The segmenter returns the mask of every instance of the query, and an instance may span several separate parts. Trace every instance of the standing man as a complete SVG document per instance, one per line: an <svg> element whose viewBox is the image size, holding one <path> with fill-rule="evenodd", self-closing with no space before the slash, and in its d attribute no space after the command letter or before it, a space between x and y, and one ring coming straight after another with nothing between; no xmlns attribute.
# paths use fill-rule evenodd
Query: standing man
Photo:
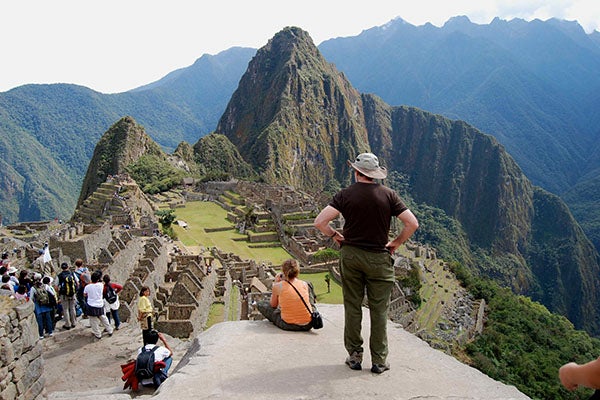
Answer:
<svg viewBox="0 0 600 400"><path fill-rule="evenodd" d="M361 305L366 291L370 315L371 326L369 346L371 354L372 372L379 374L391 368L386 360L388 355L387 334L388 312L391 293L395 279L393 264L391 254L413 234L418 227L418 220L395 192L374 180L387 178L387 170L379 165L378 157L370 153L361 153L354 163L347 161L353 170L355 183L337 193L330 202L315 219L314 226L341 246L340 259L345 316L344 339L345 347L349 355L345 362L352 370L361 370L363 354L363 339L361 335L362 311ZM388 236L392 217L398 217L403 224L403 229L397 237L389 242ZM328 224L341 214L345 221L342 234L334 229Z"/></svg>
<svg viewBox="0 0 600 400"><path fill-rule="evenodd" d="M55 280L57 283L56 289L59 295L60 302L62 305L64 320L64 329L68 330L76 327L76 304L77 300L76 295L77 289L79 285L78 279L73 272L69 270L69 266L65 261L61 265L61 273L58 274Z"/></svg>

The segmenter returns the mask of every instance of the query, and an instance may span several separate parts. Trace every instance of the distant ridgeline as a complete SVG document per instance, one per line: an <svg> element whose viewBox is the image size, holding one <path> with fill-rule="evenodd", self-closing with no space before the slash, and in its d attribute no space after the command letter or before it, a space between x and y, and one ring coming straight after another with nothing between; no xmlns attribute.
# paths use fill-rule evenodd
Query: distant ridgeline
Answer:
<svg viewBox="0 0 600 400"><path fill-rule="evenodd" d="M417 238L438 248L443 258L459 260L472 270L495 279L521 293L540 301L551 310L567 316L576 326L596 335L600 333L598 254L559 198L531 184L514 161L494 138L461 121L455 121L411 107L391 107L375 96L358 93L340 72L325 61L307 33L298 28L286 28L274 36L252 59L214 132L198 140L193 146L182 142L171 156L159 149L131 117L123 118L111 127L100 140L87 172L81 192L80 202L109 176L129 172L146 192L165 190L179 183L184 175L207 179L234 177L294 186L325 200L339 187L349 184L351 176L346 161L362 151L372 150L392 172L387 183L397 188L409 202L422 222Z"/></svg>

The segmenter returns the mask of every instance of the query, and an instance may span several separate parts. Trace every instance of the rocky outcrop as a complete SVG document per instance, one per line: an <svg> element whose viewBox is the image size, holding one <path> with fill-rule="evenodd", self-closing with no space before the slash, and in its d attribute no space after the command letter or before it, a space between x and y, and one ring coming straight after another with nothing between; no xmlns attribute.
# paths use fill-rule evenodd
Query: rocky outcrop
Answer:
<svg viewBox="0 0 600 400"><path fill-rule="evenodd" d="M85 176L77 205L81 205L110 175L117 175L126 173L126 167L136 161L142 156L146 154L151 154L166 157L160 148L145 132L144 128L136 123L134 119L130 117L124 117L115 123L101 138L96 146Z"/></svg>

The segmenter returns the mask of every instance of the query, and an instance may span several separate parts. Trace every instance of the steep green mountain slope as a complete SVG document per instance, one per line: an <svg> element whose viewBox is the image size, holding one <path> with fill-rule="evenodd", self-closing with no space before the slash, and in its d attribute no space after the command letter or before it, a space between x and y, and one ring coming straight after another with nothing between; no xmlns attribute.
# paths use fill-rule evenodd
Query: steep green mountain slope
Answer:
<svg viewBox="0 0 600 400"><path fill-rule="evenodd" d="M326 59L342 70L357 89L365 93L375 93L389 104L417 106L455 119L462 119L496 137L535 183L558 194L576 183L585 171L580 167L594 168L599 166L586 165L591 150L598 141L597 131L588 112L600 88L600 46L575 23L555 20L526 22L522 20L503 21L497 18L488 25L473 24L465 17L455 17L439 29L429 24L417 27L398 19L382 27L370 29L355 37L329 40L319 46Z"/></svg>

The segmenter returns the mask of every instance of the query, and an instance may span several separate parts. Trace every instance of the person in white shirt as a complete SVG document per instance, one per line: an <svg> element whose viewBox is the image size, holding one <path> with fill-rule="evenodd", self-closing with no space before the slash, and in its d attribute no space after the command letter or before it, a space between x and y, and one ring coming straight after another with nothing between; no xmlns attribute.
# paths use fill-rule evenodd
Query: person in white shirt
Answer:
<svg viewBox="0 0 600 400"><path fill-rule="evenodd" d="M147 344L139 349L138 350L138 356L144 348L150 350L157 346L159 338L165 346L159 346L154 350L155 362L161 361L165 362L165 366L158 375L161 380L157 381L157 373L155 377L141 380L140 384L144 386L159 386L168 376L168 372L172 364L172 358L173 352L166 340L163 334L152 328L147 335Z"/></svg>
<svg viewBox="0 0 600 400"><path fill-rule="evenodd" d="M86 299L86 314L88 315L92 332L97 339L102 339L102 332L99 328L101 323L110 337L113 333L113 329L106 316L104 310L104 304L103 293L104 285L101 280L102 276L102 271L95 271L91 276L91 282L85 286L83 294Z"/></svg>

